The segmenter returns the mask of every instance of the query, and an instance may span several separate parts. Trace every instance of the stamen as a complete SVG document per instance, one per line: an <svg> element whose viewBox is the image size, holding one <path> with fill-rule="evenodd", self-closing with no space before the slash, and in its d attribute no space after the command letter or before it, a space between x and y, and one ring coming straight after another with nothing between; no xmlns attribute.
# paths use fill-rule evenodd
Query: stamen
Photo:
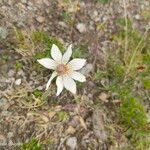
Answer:
<svg viewBox="0 0 150 150"><path fill-rule="evenodd" d="M62 75L67 74L68 70L68 66L63 64L59 64L56 68L56 72L60 75Z"/></svg>

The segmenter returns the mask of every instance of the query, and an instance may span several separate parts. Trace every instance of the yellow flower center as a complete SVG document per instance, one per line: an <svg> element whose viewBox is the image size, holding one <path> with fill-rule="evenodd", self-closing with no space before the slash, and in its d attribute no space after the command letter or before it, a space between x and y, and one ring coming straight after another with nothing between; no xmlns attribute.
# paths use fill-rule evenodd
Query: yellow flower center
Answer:
<svg viewBox="0 0 150 150"><path fill-rule="evenodd" d="M62 75L67 74L68 70L69 70L68 66L63 64L59 64L56 68L56 73L57 71L58 75Z"/></svg>

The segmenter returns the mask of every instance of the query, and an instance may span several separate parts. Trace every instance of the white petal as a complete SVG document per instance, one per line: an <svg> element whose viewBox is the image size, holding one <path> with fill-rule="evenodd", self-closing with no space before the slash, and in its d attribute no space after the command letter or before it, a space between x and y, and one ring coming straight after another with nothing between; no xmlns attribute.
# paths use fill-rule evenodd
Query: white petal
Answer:
<svg viewBox="0 0 150 150"><path fill-rule="evenodd" d="M62 59L62 54L58 47L54 44L53 43L51 50L51 56L55 61L60 62Z"/></svg>
<svg viewBox="0 0 150 150"><path fill-rule="evenodd" d="M76 58L76 59L71 60L68 64L70 65L72 70L79 70L80 69L85 65L86 61L85 59Z"/></svg>
<svg viewBox="0 0 150 150"><path fill-rule="evenodd" d="M43 59L38 59L37 61L46 68L51 69L55 69L56 65L56 62L53 60L49 58L41 58Z"/></svg>
<svg viewBox="0 0 150 150"><path fill-rule="evenodd" d="M69 46L63 56L62 61L62 62L66 64L67 62L68 64L68 60L69 61L72 54L72 44L70 45Z"/></svg>
<svg viewBox="0 0 150 150"><path fill-rule="evenodd" d="M57 96L62 92L63 88L63 81L61 76L58 76L56 80L57 90L56 96L57 94Z"/></svg>
<svg viewBox="0 0 150 150"><path fill-rule="evenodd" d="M79 81L80 82L85 82L86 80L85 76L79 72L75 71L73 71L69 76L75 80Z"/></svg>
<svg viewBox="0 0 150 150"><path fill-rule="evenodd" d="M76 94L76 85L75 81L71 78L67 76L65 77L63 77L63 83L65 88L74 94Z"/></svg>
<svg viewBox="0 0 150 150"><path fill-rule="evenodd" d="M52 80L57 76L57 73L55 72L53 72L51 76L46 85L46 91L48 89L50 85Z"/></svg>

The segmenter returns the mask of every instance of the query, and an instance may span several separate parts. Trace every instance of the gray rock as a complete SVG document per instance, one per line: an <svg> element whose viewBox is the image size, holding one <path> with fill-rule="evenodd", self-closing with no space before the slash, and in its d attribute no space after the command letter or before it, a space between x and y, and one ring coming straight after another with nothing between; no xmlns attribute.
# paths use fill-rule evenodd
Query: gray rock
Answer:
<svg viewBox="0 0 150 150"><path fill-rule="evenodd" d="M27 2L27 0L21 0L21 3L26 4Z"/></svg>
<svg viewBox="0 0 150 150"><path fill-rule="evenodd" d="M43 2L46 6L50 6L50 2L47 0L43 0Z"/></svg>
<svg viewBox="0 0 150 150"><path fill-rule="evenodd" d="M43 23L45 21L45 17L39 16L35 19L40 23Z"/></svg>
<svg viewBox="0 0 150 150"><path fill-rule="evenodd" d="M19 70L17 73L17 75L21 76L25 76L25 74L23 70Z"/></svg>
<svg viewBox="0 0 150 150"><path fill-rule="evenodd" d="M81 69L81 73L85 75L86 76L90 75L89 74L94 68L92 64L87 64L86 66Z"/></svg>
<svg viewBox="0 0 150 150"><path fill-rule="evenodd" d="M135 19L137 20L141 20L139 19L141 18L139 14L137 14L136 16L135 14Z"/></svg>
<svg viewBox="0 0 150 150"><path fill-rule="evenodd" d="M61 21L57 23L59 24L59 25L65 28L67 28L68 27L66 23Z"/></svg>
<svg viewBox="0 0 150 150"><path fill-rule="evenodd" d="M15 85L20 85L22 81L21 80L20 78L15 80Z"/></svg>
<svg viewBox="0 0 150 150"><path fill-rule="evenodd" d="M6 28L2 27L0 27L0 39L6 39L7 35L8 37L8 32Z"/></svg>
<svg viewBox="0 0 150 150"><path fill-rule="evenodd" d="M7 102L7 100L3 98L4 99L0 99L0 107L5 106Z"/></svg>
<svg viewBox="0 0 150 150"><path fill-rule="evenodd" d="M104 118L103 114L104 114L102 110L97 109L95 110L94 111L92 117L93 127L93 131L95 135L99 140L101 142L103 142L107 140L107 136L104 126Z"/></svg>
<svg viewBox="0 0 150 150"><path fill-rule="evenodd" d="M14 136L13 132L8 132L7 135L8 138L10 138Z"/></svg>
<svg viewBox="0 0 150 150"><path fill-rule="evenodd" d="M11 114L12 113L6 110L5 110L3 111L2 111L1 115L4 116L10 116Z"/></svg>
<svg viewBox="0 0 150 150"><path fill-rule="evenodd" d="M72 150L76 149L77 145L77 138L75 137L71 137L67 139L66 144L66 145L70 147L71 150Z"/></svg>
<svg viewBox="0 0 150 150"><path fill-rule="evenodd" d="M82 33L86 32L86 28L85 24L81 23L78 23L76 27L79 32Z"/></svg>
<svg viewBox="0 0 150 150"><path fill-rule="evenodd" d="M39 90L42 90L46 87L44 86L40 86L36 88Z"/></svg>
<svg viewBox="0 0 150 150"><path fill-rule="evenodd" d="M35 72L34 70L31 74L31 76L36 76L37 74L36 70Z"/></svg>
<svg viewBox="0 0 150 150"><path fill-rule="evenodd" d="M16 72L12 69L11 68L8 72L8 76L11 77L13 77L15 73Z"/></svg>

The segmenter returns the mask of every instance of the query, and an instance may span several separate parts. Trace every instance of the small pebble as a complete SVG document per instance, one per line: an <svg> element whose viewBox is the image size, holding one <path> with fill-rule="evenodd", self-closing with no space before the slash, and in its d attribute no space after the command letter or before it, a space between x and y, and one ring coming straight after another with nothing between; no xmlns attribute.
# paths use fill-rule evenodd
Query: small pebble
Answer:
<svg viewBox="0 0 150 150"><path fill-rule="evenodd" d="M0 107L1 107L5 105L6 105L7 101L7 100L3 98L4 99L0 99Z"/></svg>
<svg viewBox="0 0 150 150"><path fill-rule="evenodd" d="M13 132L8 132L7 135L8 138L10 138L14 136Z"/></svg>
<svg viewBox="0 0 150 150"><path fill-rule="evenodd" d="M20 85L21 83L21 79L20 78L15 80L15 85Z"/></svg>
<svg viewBox="0 0 150 150"><path fill-rule="evenodd" d="M36 19L39 23L43 23L45 20L45 18L41 16L38 16Z"/></svg>
<svg viewBox="0 0 150 150"><path fill-rule="evenodd" d="M138 20L140 20L140 15L138 13L136 16L135 14L135 19Z"/></svg>
<svg viewBox="0 0 150 150"><path fill-rule="evenodd" d="M36 88L41 91L42 90L46 87L44 86L40 86Z"/></svg>
<svg viewBox="0 0 150 150"><path fill-rule="evenodd" d="M3 116L7 116L7 117L11 115L12 113L6 110L2 111L1 114Z"/></svg>
<svg viewBox="0 0 150 150"><path fill-rule="evenodd" d="M22 3L25 4L27 3L27 0L21 0Z"/></svg>
<svg viewBox="0 0 150 150"><path fill-rule="evenodd" d="M74 127L70 126L69 126L67 130L67 133L70 134L74 134L76 131Z"/></svg>
<svg viewBox="0 0 150 150"><path fill-rule="evenodd" d="M8 73L8 74L9 77L13 77L15 73L16 72L12 69L10 69Z"/></svg>
<svg viewBox="0 0 150 150"><path fill-rule="evenodd" d="M19 70L17 73L17 75L21 76L25 76L25 74L23 70Z"/></svg>
<svg viewBox="0 0 150 150"><path fill-rule="evenodd" d="M102 92L99 96L99 99L103 101L104 102L108 102L107 97L108 99L108 95L106 93Z"/></svg>
<svg viewBox="0 0 150 150"><path fill-rule="evenodd" d="M76 27L79 32L82 33L86 32L86 28L85 24L81 23L78 23Z"/></svg>
<svg viewBox="0 0 150 150"><path fill-rule="evenodd" d="M0 39L6 39L6 38L8 35L8 30L7 32L6 28L0 26Z"/></svg>
<svg viewBox="0 0 150 150"><path fill-rule="evenodd" d="M81 73L85 75L85 76L89 75L90 72L94 69L92 64L87 64L86 66L81 69Z"/></svg>
<svg viewBox="0 0 150 150"><path fill-rule="evenodd" d="M77 145L77 138L75 137L71 137L67 139L66 144L66 145L70 147L71 150L72 150L76 149Z"/></svg>

